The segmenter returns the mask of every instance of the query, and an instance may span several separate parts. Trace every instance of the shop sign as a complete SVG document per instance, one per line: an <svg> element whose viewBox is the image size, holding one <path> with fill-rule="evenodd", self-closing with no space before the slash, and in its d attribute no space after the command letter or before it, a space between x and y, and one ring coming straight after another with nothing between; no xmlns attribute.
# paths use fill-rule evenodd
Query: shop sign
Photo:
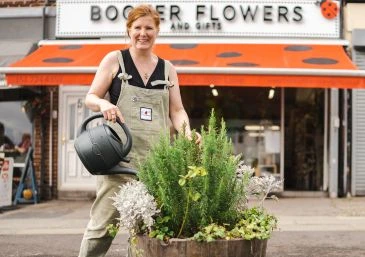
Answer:
<svg viewBox="0 0 365 257"><path fill-rule="evenodd" d="M0 207L5 206L10 206L12 203L12 191L13 171L13 165L14 161L13 158L4 158L4 154L0 152Z"/></svg>
<svg viewBox="0 0 365 257"><path fill-rule="evenodd" d="M191 0L157 1L152 0L147 2L157 9L161 17L160 36L165 37L247 37L254 38L258 37L279 38L340 38L340 19L341 1L331 0L265 0L227 1L222 0L196 1ZM56 36L68 38L113 37L126 37L125 21L129 11L133 6L146 2L138 0L133 1L99 0L58 0L57 7Z"/></svg>

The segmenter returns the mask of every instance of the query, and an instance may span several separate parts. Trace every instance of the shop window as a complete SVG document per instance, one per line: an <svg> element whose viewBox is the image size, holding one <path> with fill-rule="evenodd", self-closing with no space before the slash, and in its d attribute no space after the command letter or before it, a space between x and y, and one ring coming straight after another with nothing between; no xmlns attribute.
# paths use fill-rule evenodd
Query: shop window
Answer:
<svg viewBox="0 0 365 257"><path fill-rule="evenodd" d="M10 102L0 102L0 150L2 151L6 150L10 152L16 148L14 147L20 145L25 134L26 135L32 135L32 124L27 117L24 111L23 106L24 102L18 101L12 101Z"/></svg>
<svg viewBox="0 0 365 257"><path fill-rule="evenodd" d="M215 87L181 87L181 93L183 100L184 106L189 116L192 128L199 130L202 125L206 125L212 108L214 109L218 119L224 118L226 124L228 135L232 140L235 154L241 154L244 161L256 169L256 175L261 176L267 174L272 174L280 178L280 144L281 140L280 125L281 115L280 117L281 90L273 88L228 87Z"/></svg>
<svg viewBox="0 0 365 257"><path fill-rule="evenodd" d="M76 111L75 113L76 108L76 104L73 104L69 105L69 112L70 116L69 123L70 121L69 130L69 136L68 140L73 140L75 139L76 131L77 127L75 123Z"/></svg>

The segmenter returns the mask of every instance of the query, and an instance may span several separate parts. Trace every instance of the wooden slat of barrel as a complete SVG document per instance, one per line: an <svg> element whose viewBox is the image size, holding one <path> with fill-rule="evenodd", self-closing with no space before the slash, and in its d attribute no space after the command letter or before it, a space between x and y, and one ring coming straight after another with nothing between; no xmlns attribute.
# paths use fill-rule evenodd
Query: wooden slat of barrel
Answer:
<svg viewBox="0 0 365 257"><path fill-rule="evenodd" d="M150 238L147 236L137 236L137 242L136 249L141 252L141 255L137 255L134 251L131 257L266 257L267 240L252 240L250 241L241 239L223 240L216 240L212 242L199 242L188 239L172 239L167 243L154 238Z"/></svg>

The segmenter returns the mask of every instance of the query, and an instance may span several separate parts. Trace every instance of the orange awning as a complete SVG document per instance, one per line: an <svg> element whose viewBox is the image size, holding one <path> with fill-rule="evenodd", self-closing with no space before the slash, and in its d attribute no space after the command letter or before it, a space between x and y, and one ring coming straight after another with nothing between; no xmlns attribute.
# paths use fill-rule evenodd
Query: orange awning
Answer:
<svg viewBox="0 0 365 257"><path fill-rule="evenodd" d="M189 86L201 86L213 84L217 86L305 87L320 88L365 88L365 72L357 69L345 52L342 45L274 44L208 44L156 44L154 51L158 56L169 60L175 65L179 75L180 85ZM8 85L30 85L34 86L51 85L90 85L100 61L109 51L126 48L127 44L99 43L77 44L62 43L61 41L54 44L49 44L41 46L34 52L4 70Z"/></svg>

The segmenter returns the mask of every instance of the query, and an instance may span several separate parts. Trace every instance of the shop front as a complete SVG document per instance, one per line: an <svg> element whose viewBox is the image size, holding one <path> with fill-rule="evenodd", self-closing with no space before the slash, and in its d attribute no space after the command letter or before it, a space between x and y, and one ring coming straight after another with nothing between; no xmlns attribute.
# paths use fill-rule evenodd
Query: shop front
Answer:
<svg viewBox="0 0 365 257"><path fill-rule="evenodd" d="M365 133L363 124L365 107L363 105L365 94L365 89L356 89L351 92L350 98L352 114L351 115L351 127L352 125L351 134L351 168L349 174L350 180L346 180L351 186L351 195L364 196L365 194L365 170L362 161L365 156L365 152L363 151L365 143L364 138ZM360 70L365 70L365 21L363 18L363 14L365 10L365 1L358 0L356 1L348 0L344 10L344 34L346 39L350 41L350 51L353 62L357 65Z"/></svg>
<svg viewBox="0 0 365 257"><path fill-rule="evenodd" d="M341 40L340 1L331 1L337 9L329 14L315 1L272 1L268 4L263 1L248 1L244 3L233 1L219 1L213 5L209 2L177 1L170 3L156 1L155 6L161 15L162 21L160 36L154 50L157 55L170 61L175 65L179 75L179 82L184 105L190 117L192 127L198 129L205 124L212 108L226 121L228 133L232 140L236 154L241 154L247 163L255 168L257 176L271 174L284 179L283 193L294 195L319 195L338 196L338 175L343 161L341 131L347 129L342 117L341 89L365 88L365 73L357 69L346 53L346 41ZM95 178L89 175L77 158L73 145L79 125L91 113L84 106L84 98L99 63L108 51L129 47L124 28L125 15L135 2L124 1L117 4L112 1L58 1L56 32L57 40L40 42L36 51L6 70L7 84L27 86L58 86L58 135L57 148L58 156L57 175L58 181L57 188L61 195L76 191L93 192L95 187ZM74 20L76 12L78 23Z"/></svg>

